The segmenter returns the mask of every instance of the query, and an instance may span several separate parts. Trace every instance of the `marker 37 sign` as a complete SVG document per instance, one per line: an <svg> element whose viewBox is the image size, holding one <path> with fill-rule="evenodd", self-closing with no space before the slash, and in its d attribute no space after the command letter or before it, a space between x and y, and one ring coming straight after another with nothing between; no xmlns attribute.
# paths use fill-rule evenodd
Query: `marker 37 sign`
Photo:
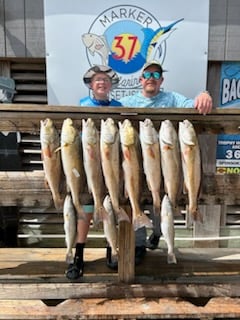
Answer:
<svg viewBox="0 0 240 320"><path fill-rule="evenodd" d="M119 89L139 88L139 73L144 63L148 60L157 60L163 64L166 52L166 41L176 29L178 24L184 19L182 18L162 27L159 22L151 13L140 7L129 5L119 5L110 8L100 13L92 23L88 32L82 35L82 41L86 49L87 57L90 65L96 64L109 65L120 74L120 80Z"/></svg>

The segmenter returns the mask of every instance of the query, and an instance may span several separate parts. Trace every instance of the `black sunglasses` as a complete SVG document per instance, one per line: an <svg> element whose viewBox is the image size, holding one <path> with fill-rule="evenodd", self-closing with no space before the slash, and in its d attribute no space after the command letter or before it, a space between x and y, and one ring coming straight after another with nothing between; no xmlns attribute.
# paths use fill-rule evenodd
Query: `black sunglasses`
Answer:
<svg viewBox="0 0 240 320"><path fill-rule="evenodd" d="M157 80L159 80L161 77L162 75L163 74L157 71L153 72L146 71L142 73L142 77L145 79L150 79L152 77Z"/></svg>

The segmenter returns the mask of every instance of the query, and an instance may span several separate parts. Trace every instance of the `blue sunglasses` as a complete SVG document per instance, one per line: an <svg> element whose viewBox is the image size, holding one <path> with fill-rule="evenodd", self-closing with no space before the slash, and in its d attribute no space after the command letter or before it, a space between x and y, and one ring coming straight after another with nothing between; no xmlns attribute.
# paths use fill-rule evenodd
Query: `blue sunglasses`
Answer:
<svg viewBox="0 0 240 320"><path fill-rule="evenodd" d="M159 80L161 77L162 75L163 74L157 71L153 72L144 71L146 72L143 72L142 77L145 79L150 79L152 77L157 80Z"/></svg>

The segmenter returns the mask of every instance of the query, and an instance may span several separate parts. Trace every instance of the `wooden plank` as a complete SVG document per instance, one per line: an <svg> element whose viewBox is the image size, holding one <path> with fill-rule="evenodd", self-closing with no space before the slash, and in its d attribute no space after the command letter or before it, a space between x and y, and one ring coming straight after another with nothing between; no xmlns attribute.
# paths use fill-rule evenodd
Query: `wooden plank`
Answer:
<svg viewBox="0 0 240 320"><path fill-rule="evenodd" d="M4 28L5 24L4 13L4 0L0 0L0 19L1 23L0 24L0 57L5 57L6 53L5 40L5 32ZM1 71L0 74L1 76Z"/></svg>
<svg viewBox="0 0 240 320"><path fill-rule="evenodd" d="M46 319L50 320L69 319L83 319L127 319L131 320L136 319L171 319L203 319L224 318L239 319L240 313L240 299L224 298L212 298L206 305L202 306L195 305L188 301L182 300L175 298L147 299L119 299L115 300L98 298L100 299L83 299L79 300L71 299L61 302L55 306L49 306L40 301L28 300L30 301L20 300L16 301L10 300L0 301L0 306L1 312L0 319L23 319L27 320Z"/></svg>
<svg viewBox="0 0 240 320"><path fill-rule="evenodd" d="M220 79L221 69L221 65L222 61L209 61L208 68L207 79L208 89L213 99L213 105L216 106L220 106L221 101L220 100L220 87L218 84L216 87L216 79ZM210 47L210 42L209 45Z"/></svg>
<svg viewBox="0 0 240 320"><path fill-rule="evenodd" d="M26 48L27 50L26 55L29 57L45 57L45 44L44 23L43 0L25 0L25 9L26 31ZM38 41L35 40L38 39Z"/></svg>
<svg viewBox="0 0 240 320"><path fill-rule="evenodd" d="M16 87L17 92L18 90L31 91L46 91L47 89L47 85L45 84L17 84Z"/></svg>
<svg viewBox="0 0 240 320"><path fill-rule="evenodd" d="M19 94L18 95L14 97L14 103L33 103L46 104L47 102L47 96L41 95L35 95L31 94L27 95Z"/></svg>
<svg viewBox="0 0 240 320"><path fill-rule="evenodd" d="M46 80L46 75L42 73L34 72L28 71L30 72L22 72L24 73L17 72L19 73L12 72L12 78L16 79L14 80L29 81L40 81L45 82Z"/></svg>
<svg viewBox="0 0 240 320"><path fill-rule="evenodd" d="M210 249L206 248L200 249L178 249L176 253L178 264L174 265L167 264L166 251L160 250L148 251L142 264L136 267L136 275L134 284L119 283L117 273L107 268L105 257L105 249L94 249L86 248L85 253L85 274L81 279L73 283L69 282L64 275L66 267L65 257L66 249L62 248L43 249L17 248L11 248L11 255L8 248L0 248L0 299L34 299L105 298L109 299L132 298L188 297L211 297L218 296L239 297L240 291L240 272L239 267L240 255L238 249Z"/></svg>
<svg viewBox="0 0 240 320"><path fill-rule="evenodd" d="M195 109L191 108L128 108L124 107L118 108L114 107L109 109L109 107L93 108L89 107L59 106L29 104L0 104L1 117L0 122L0 131L18 131L38 134L40 129L39 121L48 117L52 118L59 131L61 129L63 120L66 118L66 114L73 119L77 128L81 129L81 120L90 117L95 121L97 126L100 127L100 119L105 119L110 116L117 121L122 121L126 118L129 118L137 130L139 125L139 121L150 117L158 131L161 121L167 119L172 120L175 124L187 118L192 121L198 134L203 132L212 134L221 133L239 133L239 128L240 118L239 109L224 109L220 108L214 109L211 113L206 116L200 115Z"/></svg>
<svg viewBox="0 0 240 320"><path fill-rule="evenodd" d="M39 299L67 299L71 298L78 299L98 298L109 299L122 299L126 297L131 298L161 298L166 297L191 298L228 297L236 298L240 296L240 290L239 283L213 283L209 284L193 283L181 283L161 284L157 283L133 284L126 284L109 282L108 284L94 281L94 283L23 283L19 284L11 283L0 283L0 300L16 300L20 297L25 300L34 299L38 300Z"/></svg>
<svg viewBox="0 0 240 320"><path fill-rule="evenodd" d="M128 319L130 320L137 319L211 319L224 318L239 319L240 313L240 299L222 298L212 298L205 306L198 306L193 304L189 301L182 300L175 298L147 299L119 299L115 300L99 298L97 299L84 299L78 300L72 299L62 302L55 306L50 306L46 305L41 301L35 301L31 300L27 301L23 300L14 301L10 300L0 301L1 314L0 319L27 319L55 320L64 319L107 319Z"/></svg>
<svg viewBox="0 0 240 320"><path fill-rule="evenodd" d="M6 30L5 28L6 46L6 57L26 57L25 29L24 12L24 0L17 0L19 1L12 0L4 1L5 5L5 24Z"/></svg>
<svg viewBox="0 0 240 320"><path fill-rule="evenodd" d="M199 134L198 137L200 147L201 151L201 157L202 171L205 173L215 173L216 171L216 149L217 135L203 134Z"/></svg>
<svg viewBox="0 0 240 320"><path fill-rule="evenodd" d="M8 61L1 61L0 64L0 75L4 77L11 77L10 70L10 62Z"/></svg>
<svg viewBox="0 0 240 320"><path fill-rule="evenodd" d="M1 190L0 197L0 204L3 206L10 206L14 205L30 207L36 205L39 207L52 207L52 197L49 189L44 182L44 172L40 169L35 171L16 171L12 172L0 171ZM203 174L202 181L201 194L199 200L199 204L211 204L216 203L230 205L240 205L240 196L239 198L240 190L239 175L230 174L226 175ZM91 201L91 195L86 192L81 193L82 203L87 204ZM142 200L147 200L151 201L151 197L150 193L144 190L144 194L142 196ZM183 196L181 200L182 205L187 203L187 199ZM124 204L125 200L126 199L122 198Z"/></svg>
<svg viewBox="0 0 240 320"><path fill-rule="evenodd" d="M25 62L27 61L21 62L22 61L14 62L16 61L11 62L11 70L16 72L17 71L27 71L29 70L34 71L32 70L39 71L44 71L44 73L46 69L45 60L46 59L34 59L34 62L30 61L32 60Z"/></svg>
<svg viewBox="0 0 240 320"><path fill-rule="evenodd" d="M133 230L132 224L127 222L120 222L119 227L119 261L118 268L119 280L120 282L131 283L134 281L135 277L135 269L134 265L135 257L135 234ZM131 220L131 210L130 206L124 206L125 210L130 218L130 222Z"/></svg>

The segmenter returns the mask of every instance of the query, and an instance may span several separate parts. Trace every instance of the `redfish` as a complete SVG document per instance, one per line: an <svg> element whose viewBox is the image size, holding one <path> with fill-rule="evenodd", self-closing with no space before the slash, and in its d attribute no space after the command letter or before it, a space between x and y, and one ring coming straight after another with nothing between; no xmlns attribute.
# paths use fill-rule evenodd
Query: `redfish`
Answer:
<svg viewBox="0 0 240 320"><path fill-rule="evenodd" d="M74 125L72 119L66 118L63 123L61 133L61 152L63 169L65 174L67 187L71 194L73 203L78 215L78 218L86 220L86 216L80 202L80 191L82 190L83 172L83 168L81 151L80 146L80 137L79 132Z"/></svg>
<svg viewBox="0 0 240 320"><path fill-rule="evenodd" d="M139 146L139 138L137 133L134 129L131 123L128 119L124 119L123 123L119 122L120 134L120 139L123 158L122 166L123 168L124 178L125 196L129 198L131 206L132 212L132 222L134 230L136 230L144 226L147 227L152 228L152 224L148 217L146 216L140 208L140 171Z"/></svg>
<svg viewBox="0 0 240 320"><path fill-rule="evenodd" d="M87 180L88 188L89 192L92 194L94 203L94 212L93 216L94 222L97 226L103 220L108 218L108 215L103 205L103 201L105 188L102 169L101 165L100 150L100 135L95 125L94 121L90 117L86 120L82 119L82 134L83 156L83 162Z"/></svg>
<svg viewBox="0 0 240 320"><path fill-rule="evenodd" d="M47 118L40 121L40 133L41 151L41 155L43 163L43 167L46 181L51 191L51 192L56 210L62 209L63 205L63 200L61 196L60 189L62 174L61 157L60 153L57 149L59 148L60 144L60 139L59 134L51 119Z"/></svg>
<svg viewBox="0 0 240 320"><path fill-rule="evenodd" d="M188 207L188 213L194 221L198 220L202 222L202 217L198 209L198 205L197 203L200 186L201 178L201 161L200 150L197 136L194 128L191 122L186 119L182 122L179 122L179 138L181 154L183 174L184 178L184 186L188 194L188 198L189 202Z"/></svg>
<svg viewBox="0 0 240 320"><path fill-rule="evenodd" d="M120 146L119 137L119 131L112 118L108 118L106 121L102 120L101 123L100 149L101 155L102 168L106 186L108 190L110 197L112 206L115 214L118 221L126 221L130 222L129 218L127 214L124 209L120 207L119 203L120 185L120 176L119 159L120 155L119 150Z"/></svg>

